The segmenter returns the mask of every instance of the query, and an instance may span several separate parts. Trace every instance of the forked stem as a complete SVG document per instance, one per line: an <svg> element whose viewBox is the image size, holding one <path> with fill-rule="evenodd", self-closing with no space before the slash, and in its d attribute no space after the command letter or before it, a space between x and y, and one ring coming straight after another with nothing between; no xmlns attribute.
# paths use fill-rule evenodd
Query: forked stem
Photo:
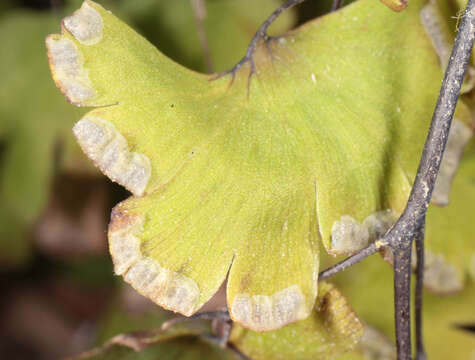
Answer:
<svg viewBox="0 0 475 360"><path fill-rule="evenodd" d="M475 0L469 0L466 7L456 38L445 74L422 155L420 163L408 202L402 215L391 230L384 236L383 240L388 242L394 251L395 265L395 281L401 281L402 285L395 284L395 289L400 291L395 293L395 301L400 303L395 314L398 350L398 360L411 359L410 336L410 323L407 327L410 315L405 309L405 304L409 304L410 291L403 291L403 285L407 290L407 285L410 281L405 279L410 261L412 243L414 238L418 236L424 224L426 214L445 148L451 124L465 74L467 69L475 38ZM398 296L407 297L406 299L398 298Z"/></svg>
<svg viewBox="0 0 475 360"><path fill-rule="evenodd" d="M367 257L373 254L383 247L383 243L379 242L374 242L352 255L340 262L326 269L319 273L318 281L323 280L332 276L344 270L361 261Z"/></svg>
<svg viewBox="0 0 475 360"><path fill-rule="evenodd" d="M415 237L423 237L418 232L423 228L426 214L448 137L449 131L472 50L475 38L475 0L469 0L462 18L450 59L446 70L419 166L411 193L404 212L393 227L389 230L381 240L384 244L388 244L392 249L394 254L395 286L395 318L397 337L398 360L411 359L410 334L410 267L412 243ZM347 268L354 259L360 260L372 254L366 248L343 262L333 267L339 270ZM422 302L418 305L421 312ZM423 253L423 244L419 251ZM424 354L420 350L417 354Z"/></svg>
<svg viewBox="0 0 475 360"><path fill-rule="evenodd" d="M269 27L278 17L282 13L287 10L307 0L289 0L275 10L261 25L257 31L254 35L250 42L245 55L231 70L227 71L221 75L229 74L233 74L245 63L249 62L250 66L250 76L255 72L255 65L253 57L256 47L261 39L265 41L269 39L269 36L267 35L267 31Z"/></svg>

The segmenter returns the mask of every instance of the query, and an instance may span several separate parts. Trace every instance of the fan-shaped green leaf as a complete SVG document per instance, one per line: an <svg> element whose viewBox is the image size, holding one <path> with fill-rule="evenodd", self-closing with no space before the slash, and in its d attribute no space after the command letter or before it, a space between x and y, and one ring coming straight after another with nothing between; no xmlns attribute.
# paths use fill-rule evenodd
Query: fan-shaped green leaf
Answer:
<svg viewBox="0 0 475 360"><path fill-rule="evenodd" d="M63 34L49 36L47 40L51 67L56 83L73 104L98 107L75 124L74 131L83 149L110 178L125 186L135 195L115 208L109 230L110 248L117 272L141 292L163 306L186 315L194 314L216 291L229 272L227 298L232 318L253 330L271 330L309 316L317 294L318 256L318 237L331 253L354 251L386 230L405 204L415 172L441 78L440 65L420 22L421 1L415 1L401 14L394 13L378 2L360 0L339 11L310 23L276 40L272 40L258 47L253 57L255 68L248 62L231 73L218 78L197 74L173 63L111 14L88 0L77 12L63 21Z"/></svg>

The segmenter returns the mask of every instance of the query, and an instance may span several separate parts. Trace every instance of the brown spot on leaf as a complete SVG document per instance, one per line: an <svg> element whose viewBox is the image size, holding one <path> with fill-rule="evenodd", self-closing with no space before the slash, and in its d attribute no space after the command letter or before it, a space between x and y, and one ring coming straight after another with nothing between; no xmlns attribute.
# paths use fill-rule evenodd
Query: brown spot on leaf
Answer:
<svg viewBox="0 0 475 360"><path fill-rule="evenodd" d="M398 12L403 10L407 7L408 3L408 0L381 0L382 4L383 3L391 9Z"/></svg>
<svg viewBox="0 0 475 360"><path fill-rule="evenodd" d="M136 221L137 215L121 210L121 204L117 204L112 210L111 215L111 219L109 223L109 232L114 232L119 231L129 226Z"/></svg>

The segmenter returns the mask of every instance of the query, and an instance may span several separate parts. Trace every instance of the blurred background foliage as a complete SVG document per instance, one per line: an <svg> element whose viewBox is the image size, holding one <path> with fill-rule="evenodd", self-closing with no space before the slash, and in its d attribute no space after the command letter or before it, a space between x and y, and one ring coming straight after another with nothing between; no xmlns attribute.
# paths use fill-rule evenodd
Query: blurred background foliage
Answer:
<svg viewBox="0 0 475 360"><path fill-rule="evenodd" d="M71 128L86 110L71 106L55 87L48 68L44 40L46 34L59 32L60 19L80 6L80 0L1 0L0 5L0 306L0 359L57 359L78 354L118 334L130 331L156 328L172 316L141 296L114 277L107 249L106 228L112 206L128 196L127 192L102 176L81 153L72 136ZM220 72L231 68L244 54L248 43L261 23L283 0L207 0L203 2L189 0L100 0L102 4L113 11L168 56L187 67L203 72ZM392 359L394 352L390 341L393 337L392 286L390 268L377 256L334 279L364 322L381 333L383 346L367 346L347 355L344 359ZM475 304L473 279L466 279L469 283L460 294L446 297L427 295L425 325L430 359L475 359ZM141 355L143 359L230 359L236 356L196 336L196 328L172 335ZM329 11L331 0L308 2L285 14L272 26L270 34L277 34ZM457 198L463 209L450 208L450 214L464 230L464 240L474 243L473 228L459 213L469 211L475 201L475 175L473 171L465 177ZM434 210L432 216L440 227L438 239L450 236L449 226L442 227L442 221L450 222L442 210ZM113 346L112 359L134 359L136 352L119 344ZM215 303L222 303L224 295L220 293ZM464 252L464 244L457 251Z"/></svg>

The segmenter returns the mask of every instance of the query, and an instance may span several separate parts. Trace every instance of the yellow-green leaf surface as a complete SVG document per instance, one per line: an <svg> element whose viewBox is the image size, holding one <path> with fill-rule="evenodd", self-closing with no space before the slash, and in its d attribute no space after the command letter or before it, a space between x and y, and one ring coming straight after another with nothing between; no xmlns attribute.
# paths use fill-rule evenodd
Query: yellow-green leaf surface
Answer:
<svg viewBox="0 0 475 360"><path fill-rule="evenodd" d="M257 71L250 76L250 64L245 64L234 73L217 78L192 72L172 62L113 15L91 1L86 1L78 12L63 20L62 34L47 37L51 70L56 83L70 101L76 105L97 107L75 124L74 132L84 151L107 176L130 190L135 196L114 208L109 229L110 249L117 273L139 291L166 308L188 315L195 313L217 290L228 274L227 301L233 319L252 330L271 330L307 317L311 312L317 294L318 238L331 253L351 252L384 232L404 206L414 176L440 83L441 72L438 60L420 22L421 1L413 1L403 13L397 14L378 2L360 0L335 13L312 22L257 49L254 58Z"/></svg>
<svg viewBox="0 0 475 360"><path fill-rule="evenodd" d="M257 360L268 360L291 359L296 360L325 359L333 359L355 347L362 333L362 326L355 314L339 291L330 284L322 282L320 286L319 295L316 302L315 309L307 319L275 331L260 333L242 328L238 324L234 324L230 339L234 346L252 359Z"/></svg>
<svg viewBox="0 0 475 360"><path fill-rule="evenodd" d="M49 195L52 175L58 168L71 170L81 168L85 170L89 165L86 158L82 155L71 133L71 128L84 112L73 108L58 94L47 68L47 60L43 38L57 26L57 17L50 13L37 13L12 10L0 17L0 80L0 137L3 145L0 163L0 255L0 262L4 265L13 266L25 263L30 254L30 244L27 238L28 230L45 205ZM60 161L55 163L55 152L61 148Z"/></svg>

